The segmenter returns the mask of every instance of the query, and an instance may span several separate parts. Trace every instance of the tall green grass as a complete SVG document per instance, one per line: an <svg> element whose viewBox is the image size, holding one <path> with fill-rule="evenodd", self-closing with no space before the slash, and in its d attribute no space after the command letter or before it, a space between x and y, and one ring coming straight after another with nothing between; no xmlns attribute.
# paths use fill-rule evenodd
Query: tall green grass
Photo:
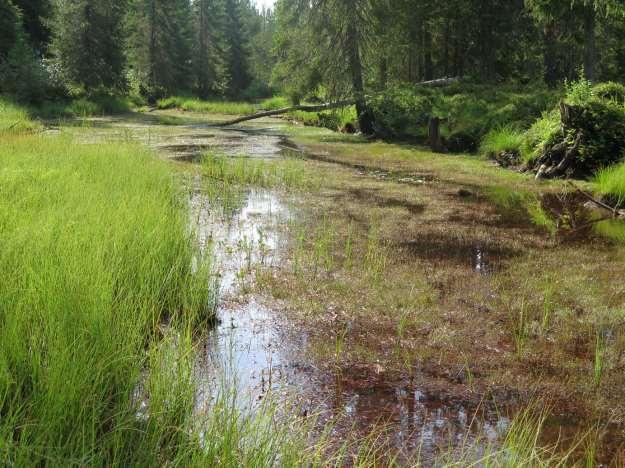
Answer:
<svg viewBox="0 0 625 468"><path fill-rule="evenodd" d="M174 96L168 98L162 99L157 102L158 109L170 109L175 108L190 112L236 115L251 114L257 111L278 109L289 105L285 97L275 97L264 100L259 103L224 101L207 101L192 97Z"/></svg>
<svg viewBox="0 0 625 468"><path fill-rule="evenodd" d="M315 181L306 170L305 164L302 160L291 159L271 161L244 157L230 157L223 155L210 153L204 156L202 163L203 172L208 178L222 182L228 185L251 185L266 188L282 187L289 188L293 187L302 188L311 186Z"/></svg>
<svg viewBox="0 0 625 468"><path fill-rule="evenodd" d="M0 180L0 231L2 235L0 254L0 464L12 466L161 464L185 458L195 444L187 430L193 395L190 375L188 330L213 315L206 267L191 268L197 254L189 228L185 200L175 185L168 167L139 146L126 144L77 146L69 137L10 135L1 137ZM148 403L148 418L138 417L143 400ZM164 348L163 343L174 340L178 344Z"/></svg>
<svg viewBox="0 0 625 468"><path fill-rule="evenodd" d="M490 157L493 157L503 152L512 152L520 155L520 153L524 138L523 133L511 125L506 125L492 130L487 133L482 141L480 148L480 151Z"/></svg>
<svg viewBox="0 0 625 468"><path fill-rule="evenodd" d="M31 120L28 113L25 109L13 104L11 101L0 96L0 136L11 133L12 134L35 131L41 128L40 124Z"/></svg>
<svg viewBox="0 0 625 468"><path fill-rule="evenodd" d="M621 163L601 170L597 173L594 179L595 185L595 189L600 195L612 198L616 205L622 207L625 203L625 163Z"/></svg>

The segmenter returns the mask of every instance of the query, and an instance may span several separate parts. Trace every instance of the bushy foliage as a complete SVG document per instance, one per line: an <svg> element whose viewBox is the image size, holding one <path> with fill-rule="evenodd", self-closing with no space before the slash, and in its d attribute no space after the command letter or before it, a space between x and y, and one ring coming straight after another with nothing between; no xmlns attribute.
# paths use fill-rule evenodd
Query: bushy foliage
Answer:
<svg viewBox="0 0 625 468"><path fill-rule="evenodd" d="M432 114L433 102L430 97L409 86L396 86L389 89L373 98L370 103L378 131L383 137L413 137L422 132L422 128Z"/></svg>
<svg viewBox="0 0 625 468"><path fill-rule="evenodd" d="M14 45L9 52L5 61L0 63L0 90L12 96L20 102L29 103L40 103L44 98L49 88L49 84L47 73L40 60L26 41L22 33L19 33Z"/></svg>
<svg viewBox="0 0 625 468"><path fill-rule="evenodd" d="M607 101L611 101L617 104L625 105L625 85L620 83L610 82L602 83L595 86L593 90L594 95L598 98Z"/></svg>
<svg viewBox="0 0 625 468"><path fill-rule="evenodd" d="M477 150L483 137L493 130L508 126L519 128L527 128L545 109L553 106L557 100L557 93L541 88L530 87L502 86L496 87L463 82L435 89L408 85L391 87L373 98L371 102L379 132L383 137L396 138L422 139L426 136L428 118L439 117L442 122L442 132L447 149L453 152L472 152Z"/></svg>
<svg viewBox="0 0 625 468"><path fill-rule="evenodd" d="M625 108L610 103L597 100L592 100L585 105L573 108L571 121L567 125L565 138L570 142L579 136L581 140L578 159L580 163L591 173L602 167L612 164L621 159L625 150Z"/></svg>

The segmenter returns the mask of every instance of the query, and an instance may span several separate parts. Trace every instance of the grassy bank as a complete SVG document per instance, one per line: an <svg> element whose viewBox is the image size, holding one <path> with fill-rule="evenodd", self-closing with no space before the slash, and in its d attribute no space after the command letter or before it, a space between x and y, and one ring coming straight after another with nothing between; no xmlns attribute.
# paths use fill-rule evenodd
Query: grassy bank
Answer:
<svg viewBox="0 0 625 468"><path fill-rule="evenodd" d="M198 448L189 431L193 396L190 372L191 329L212 316L211 296L205 266L194 272L191 264L197 254L189 228L185 202L166 165L135 144L78 145L68 137L49 137L12 132L0 135L0 229L3 235L0 256L0 382L0 461L11 466L60 465L156 464L185 460ZM150 418L139 417L143 402L147 403ZM16 113L27 122L24 112ZM162 328L166 320L171 327Z"/></svg>
<svg viewBox="0 0 625 468"><path fill-rule="evenodd" d="M174 96L157 101L157 107L160 109L178 109L190 112L206 113L230 115L252 114L252 113L264 110L272 110L290 106L287 99L282 97L275 97L266 99L256 103L242 101L238 102L234 101L212 100L203 100L195 97L177 96Z"/></svg>

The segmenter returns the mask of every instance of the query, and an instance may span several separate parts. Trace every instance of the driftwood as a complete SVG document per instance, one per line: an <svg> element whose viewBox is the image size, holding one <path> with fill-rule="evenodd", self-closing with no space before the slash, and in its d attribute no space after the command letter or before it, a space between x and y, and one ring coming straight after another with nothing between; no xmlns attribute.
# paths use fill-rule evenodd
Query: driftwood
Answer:
<svg viewBox="0 0 625 468"><path fill-rule="evenodd" d="M240 123L265 117L269 117L281 115L295 111L314 112L318 112L354 105L357 100L353 98L339 101L326 103L317 105L300 105L279 109L260 112L215 124L215 126L220 127L230 126ZM445 78L421 82L416 84L417 86L430 87L436 87L445 86L459 81L460 78L455 77L453 78Z"/></svg>

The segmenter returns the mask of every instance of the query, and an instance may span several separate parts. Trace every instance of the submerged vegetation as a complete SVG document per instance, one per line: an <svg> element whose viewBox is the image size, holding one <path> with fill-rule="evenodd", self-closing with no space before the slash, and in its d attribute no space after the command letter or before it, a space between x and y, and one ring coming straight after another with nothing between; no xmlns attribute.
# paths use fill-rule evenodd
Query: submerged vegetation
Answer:
<svg viewBox="0 0 625 468"><path fill-rule="evenodd" d="M271 9L247 0L0 0L0 464L11 466L595 466L624 465L625 250L625 10L619 1L503 0L396 1L366 0L277 0Z"/></svg>

